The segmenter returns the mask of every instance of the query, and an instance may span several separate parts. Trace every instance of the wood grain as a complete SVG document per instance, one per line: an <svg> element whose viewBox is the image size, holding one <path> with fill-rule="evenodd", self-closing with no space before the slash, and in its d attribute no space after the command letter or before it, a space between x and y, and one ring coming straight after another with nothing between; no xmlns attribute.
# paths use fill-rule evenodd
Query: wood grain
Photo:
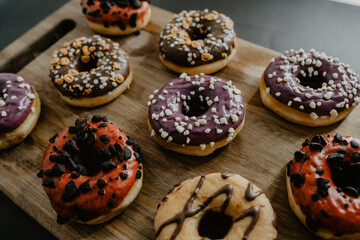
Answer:
<svg viewBox="0 0 360 240"><path fill-rule="evenodd" d="M159 33L173 14L153 6L153 15L150 23L140 35L112 39L120 42L123 49L128 53L134 74L134 80L130 89L113 102L101 107L90 109L81 109L68 106L60 98L49 77L49 69L51 53L66 41L82 36L90 36L94 33L87 26L78 2L74 0L69 3L47 18L6 48L0 54L0 65L4 64L10 59L25 50L34 41L64 19L69 18L76 22L76 27L61 39L23 68L19 73L34 84L42 99L42 111L38 124L30 136L22 143L17 146L0 153L0 190L38 222L60 239L154 239L153 221L156 211L156 206L172 186L188 178L213 172L231 172L240 174L262 188L271 202L278 217L279 239L317 239L315 235L306 230L291 211L287 202L285 179L285 166L305 138L318 134L339 133L346 135L359 136L359 121L360 114L358 109L342 122L328 127L308 128L293 124L280 118L262 105L258 90L261 74L271 58L280 54L275 52L242 40L238 38L238 51L233 61L223 70L215 74L225 80L232 80L242 91L246 104L246 122L244 128L231 144L207 157L190 157L174 153L162 148L151 138L147 128L147 105L148 97L151 93L178 75L166 69L158 60L158 49ZM137 138L145 153L143 188L135 202L122 214L109 222L95 226L90 226L73 223L62 225L56 224L56 216L36 174L40 168L42 155L50 137L74 123L76 118L89 118L94 114L107 115L109 119L131 136Z"/></svg>

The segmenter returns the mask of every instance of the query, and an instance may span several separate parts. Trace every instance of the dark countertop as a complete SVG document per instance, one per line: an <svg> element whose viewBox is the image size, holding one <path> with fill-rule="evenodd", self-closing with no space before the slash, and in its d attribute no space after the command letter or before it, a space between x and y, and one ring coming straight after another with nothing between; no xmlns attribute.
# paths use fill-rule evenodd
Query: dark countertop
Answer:
<svg viewBox="0 0 360 240"><path fill-rule="evenodd" d="M281 52L286 50L303 48L307 50L314 48L330 55L339 57L341 61L349 64L360 74L360 67L358 59L360 52L359 40L360 36L360 11L359 7L323 0L304 0L300 1L292 0L251 0L202 1L186 0L177 1L161 0L151 0L152 4L174 12L179 12L184 9L214 9L231 17L235 23L235 29L238 37L274 50ZM48 1L44 0L22 1L0 0L0 15L2 19L0 23L1 36L0 41L0 50L9 44L65 3L67 0ZM0 221L1 239L56 239L52 235L13 203L4 195L0 192L0 208L1 216Z"/></svg>

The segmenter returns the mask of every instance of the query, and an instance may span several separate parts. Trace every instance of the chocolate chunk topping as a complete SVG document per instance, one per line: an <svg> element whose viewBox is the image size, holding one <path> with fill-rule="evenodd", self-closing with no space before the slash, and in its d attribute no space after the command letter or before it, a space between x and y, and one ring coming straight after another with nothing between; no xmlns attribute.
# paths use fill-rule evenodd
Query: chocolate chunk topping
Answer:
<svg viewBox="0 0 360 240"><path fill-rule="evenodd" d="M76 132L76 127L74 126L70 126L68 130L69 133L71 134L75 134Z"/></svg>
<svg viewBox="0 0 360 240"><path fill-rule="evenodd" d="M130 159L132 154L131 150L127 147L125 145L124 150L125 150L124 155L125 160L126 160Z"/></svg>
<svg viewBox="0 0 360 240"><path fill-rule="evenodd" d="M71 178L74 179L79 178L80 177L80 173L76 172L72 172L74 173L71 173Z"/></svg>
<svg viewBox="0 0 360 240"><path fill-rule="evenodd" d="M143 160L143 155L144 154L137 152L134 153L136 159L139 163L143 162L144 158Z"/></svg>
<svg viewBox="0 0 360 240"><path fill-rule="evenodd" d="M80 151L75 140L73 139L71 139L67 141L64 146L65 151L70 152L68 153L72 154L76 153Z"/></svg>
<svg viewBox="0 0 360 240"><path fill-rule="evenodd" d="M108 136L106 135L100 135L99 137L102 142L106 144L110 142L110 140Z"/></svg>
<svg viewBox="0 0 360 240"><path fill-rule="evenodd" d="M52 169L47 169L46 171L45 169L44 175L47 176L52 176Z"/></svg>
<svg viewBox="0 0 360 240"><path fill-rule="evenodd" d="M291 159L287 165L287 176L290 176L290 169L293 164L292 160Z"/></svg>
<svg viewBox="0 0 360 240"><path fill-rule="evenodd" d="M51 143L54 143L56 138L58 135L59 134L55 134L54 136L49 139L50 144Z"/></svg>
<svg viewBox="0 0 360 240"><path fill-rule="evenodd" d="M45 178L42 184L42 186L50 188L55 188L55 184L52 178Z"/></svg>
<svg viewBox="0 0 360 240"><path fill-rule="evenodd" d="M354 164L355 163L360 162L360 153L356 152L354 152L353 157Z"/></svg>
<svg viewBox="0 0 360 240"><path fill-rule="evenodd" d="M135 9L137 9L141 7L141 2L138 0L131 0L130 3L131 7Z"/></svg>
<svg viewBox="0 0 360 240"><path fill-rule="evenodd" d="M127 165L125 164L122 165L123 170L126 170L127 169Z"/></svg>
<svg viewBox="0 0 360 240"><path fill-rule="evenodd" d="M337 153L344 154L346 154L346 149L343 149L343 148L339 150L338 149Z"/></svg>
<svg viewBox="0 0 360 240"><path fill-rule="evenodd" d="M320 143L325 146L326 144L327 146L327 142L325 138L321 135L319 136L320 140Z"/></svg>
<svg viewBox="0 0 360 240"><path fill-rule="evenodd" d="M107 127L107 123L102 123L98 125L98 128L102 128Z"/></svg>
<svg viewBox="0 0 360 240"><path fill-rule="evenodd" d="M100 178L97 182L97 184L100 188L104 188L107 184L107 182L105 180L101 179Z"/></svg>
<svg viewBox="0 0 360 240"><path fill-rule="evenodd" d="M316 143L312 142L309 146L310 150L315 151L320 151L324 148L323 147L321 144L314 142Z"/></svg>
<svg viewBox="0 0 360 240"><path fill-rule="evenodd" d="M122 180L126 180L128 176L129 175L125 172L121 172L120 175L120 176Z"/></svg>
<svg viewBox="0 0 360 240"><path fill-rule="evenodd" d="M320 142L320 138L318 134L317 136L314 136L311 140L311 142L319 143Z"/></svg>
<svg viewBox="0 0 360 240"><path fill-rule="evenodd" d="M102 116L98 115L94 115L91 120L91 122L96 123L102 121Z"/></svg>
<svg viewBox="0 0 360 240"><path fill-rule="evenodd" d="M110 161L106 161L101 164L101 169L105 172L109 171L113 169L117 168L117 164L114 162Z"/></svg>
<svg viewBox="0 0 360 240"><path fill-rule="evenodd" d="M322 197L327 197L328 195L328 190L330 187L331 186L327 185L329 182L329 180L322 178L318 178L316 179L317 187L317 193Z"/></svg>
<svg viewBox="0 0 360 240"><path fill-rule="evenodd" d="M61 177L65 172L65 168L61 165L57 163L56 163L52 169L52 175L57 177Z"/></svg>
<svg viewBox="0 0 360 240"><path fill-rule="evenodd" d="M114 192L112 195L112 198L116 198L117 196L116 192L115 194Z"/></svg>
<svg viewBox="0 0 360 240"><path fill-rule="evenodd" d="M89 183L89 180L86 181L82 184L79 186L79 188L82 193L86 193L90 191L91 189L91 187Z"/></svg>
<svg viewBox="0 0 360 240"><path fill-rule="evenodd" d="M341 142L342 138L342 137L339 133L336 133L335 137L334 135L334 141L339 142Z"/></svg>
<svg viewBox="0 0 360 240"><path fill-rule="evenodd" d="M305 156L305 152L300 151L296 151L294 155L296 162L300 162L303 158Z"/></svg>
<svg viewBox="0 0 360 240"><path fill-rule="evenodd" d="M327 161L331 168L335 166L341 166L343 164L344 160L344 154L340 153L333 153L328 156Z"/></svg>
<svg viewBox="0 0 360 240"><path fill-rule="evenodd" d="M303 147L309 145L309 141L310 143L309 139L305 139L305 140L302 144Z"/></svg>
<svg viewBox="0 0 360 240"><path fill-rule="evenodd" d="M358 143L354 140L351 140L350 145L351 143L351 147L357 149L355 148L359 148L359 147Z"/></svg>
<svg viewBox="0 0 360 240"><path fill-rule="evenodd" d="M117 150L120 154L123 150L120 144L119 143L115 143L114 146L116 150Z"/></svg>
<svg viewBox="0 0 360 240"><path fill-rule="evenodd" d="M320 210L320 212L322 215L323 216L327 218L331 217L330 216L330 214L324 210Z"/></svg>
<svg viewBox="0 0 360 240"><path fill-rule="evenodd" d="M108 118L105 116L103 116L102 119L103 122L108 122Z"/></svg>
<svg viewBox="0 0 360 240"><path fill-rule="evenodd" d="M110 201L107 203L107 207L112 208L116 207L114 206L116 205L112 202Z"/></svg>
<svg viewBox="0 0 360 240"><path fill-rule="evenodd" d="M135 14L132 14L130 18L129 25L134 28L136 27L136 22L138 14L137 13L133 13Z"/></svg>
<svg viewBox="0 0 360 240"><path fill-rule="evenodd" d="M137 170L136 173L136 178L139 179L141 178L142 174L141 170Z"/></svg>
<svg viewBox="0 0 360 240"><path fill-rule="evenodd" d="M318 200L319 200L319 196L316 194L312 194L311 197L312 201L314 202Z"/></svg>
<svg viewBox="0 0 360 240"><path fill-rule="evenodd" d="M321 168L317 168L316 173L320 175L320 176L324 174L324 170L320 167Z"/></svg>
<svg viewBox="0 0 360 240"><path fill-rule="evenodd" d="M290 179L291 182L293 182L295 187L298 188L302 186L305 181L305 179L304 175L303 175L300 173L294 173L296 174L291 174Z"/></svg>
<svg viewBox="0 0 360 240"><path fill-rule="evenodd" d="M43 176L43 169L41 169L37 174L37 176L38 178L42 178Z"/></svg>
<svg viewBox="0 0 360 240"><path fill-rule="evenodd" d="M315 219L311 216L306 216L306 224L311 231L317 232L319 229L321 225L320 222Z"/></svg>
<svg viewBox="0 0 360 240"><path fill-rule="evenodd" d="M78 189L78 185L73 181L72 180L68 182L65 187L65 191L61 198L62 198L63 201L70 201L76 197Z"/></svg>
<svg viewBox="0 0 360 240"><path fill-rule="evenodd" d="M100 189L98 192L99 195L102 196L105 194L105 190L104 189Z"/></svg>
<svg viewBox="0 0 360 240"><path fill-rule="evenodd" d="M355 188L348 186L342 188L343 192L349 195L357 198L358 196L359 198L359 194L358 192Z"/></svg>

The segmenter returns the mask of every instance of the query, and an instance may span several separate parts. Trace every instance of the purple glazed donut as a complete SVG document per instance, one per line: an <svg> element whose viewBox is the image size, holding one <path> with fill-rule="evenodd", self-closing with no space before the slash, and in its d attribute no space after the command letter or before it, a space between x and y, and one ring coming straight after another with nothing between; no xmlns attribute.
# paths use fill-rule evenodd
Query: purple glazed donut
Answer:
<svg viewBox="0 0 360 240"><path fill-rule="evenodd" d="M360 86L359 77L349 66L339 61L339 59L328 56L324 53L318 52L312 49L308 53L301 49L297 51L292 50L272 60L270 64L264 72L260 85L261 99L266 106L281 116L293 122L308 126L322 126L334 123L346 117L357 105L360 100Z"/></svg>
<svg viewBox="0 0 360 240"><path fill-rule="evenodd" d="M152 135L158 143L164 147L174 151L189 155L205 156L211 153L215 150L229 143L243 127L245 115L245 108L243 99L240 90L233 85L231 81L226 82L216 77L201 74L193 76L189 76L182 74L179 78L173 80L159 90L155 90L148 103L149 107L149 127Z"/></svg>
<svg viewBox="0 0 360 240"><path fill-rule="evenodd" d="M10 73L0 73L0 149L4 149L19 142L18 140L25 138L28 133L30 133L37 120L40 110L40 102L36 92L27 80L20 76ZM31 118L28 117L32 114Z"/></svg>

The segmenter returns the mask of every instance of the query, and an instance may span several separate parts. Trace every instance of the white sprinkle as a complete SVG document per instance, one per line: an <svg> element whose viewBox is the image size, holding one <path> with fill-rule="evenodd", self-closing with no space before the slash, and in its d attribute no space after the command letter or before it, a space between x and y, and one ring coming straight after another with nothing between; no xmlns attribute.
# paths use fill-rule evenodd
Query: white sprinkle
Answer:
<svg viewBox="0 0 360 240"><path fill-rule="evenodd" d="M205 125L207 123L206 119L199 119L198 121L201 125Z"/></svg>
<svg viewBox="0 0 360 240"><path fill-rule="evenodd" d="M319 68L320 66L321 68L322 63L319 59L318 61L317 59L316 64L315 66Z"/></svg>
<svg viewBox="0 0 360 240"><path fill-rule="evenodd" d="M293 101L300 102L302 102L300 98L298 97L297 97L293 99Z"/></svg>
<svg viewBox="0 0 360 240"><path fill-rule="evenodd" d="M177 126L176 129L179 133L181 133L185 130L184 127L180 126Z"/></svg>
<svg viewBox="0 0 360 240"><path fill-rule="evenodd" d="M151 136L155 136L155 134L156 134L154 130L151 131Z"/></svg>
<svg viewBox="0 0 360 240"><path fill-rule="evenodd" d="M186 129L183 133L184 136L185 134L185 136L190 134L191 133L187 130Z"/></svg>
<svg viewBox="0 0 360 240"><path fill-rule="evenodd" d="M4 100L0 100L0 107L4 106L6 104Z"/></svg>
<svg viewBox="0 0 360 240"><path fill-rule="evenodd" d="M314 120L318 118L318 115L316 113L312 112L311 114L310 112L310 117Z"/></svg>
<svg viewBox="0 0 360 240"><path fill-rule="evenodd" d="M227 119L225 117L221 117L223 118L220 118L220 123L226 125L228 124Z"/></svg>
<svg viewBox="0 0 360 240"><path fill-rule="evenodd" d="M306 65L310 65L312 62L312 60L310 59L306 59L305 63Z"/></svg>
<svg viewBox="0 0 360 240"><path fill-rule="evenodd" d="M170 109L166 109L165 112L166 116L172 116L173 113L172 112Z"/></svg>
<svg viewBox="0 0 360 240"><path fill-rule="evenodd" d="M301 105L300 104L299 109L303 110L305 108L303 107L305 106Z"/></svg>
<svg viewBox="0 0 360 240"><path fill-rule="evenodd" d="M167 132L163 131L162 130L161 137L165 139L169 134Z"/></svg>
<svg viewBox="0 0 360 240"><path fill-rule="evenodd" d="M24 80L24 78L20 76L18 76L16 80L18 81L16 82L23 82Z"/></svg>
<svg viewBox="0 0 360 240"><path fill-rule="evenodd" d="M231 115L232 122L234 122L234 123L238 121L239 119L237 115Z"/></svg>
<svg viewBox="0 0 360 240"><path fill-rule="evenodd" d="M275 94L278 98L281 94L281 92L276 92Z"/></svg>
<svg viewBox="0 0 360 240"><path fill-rule="evenodd" d="M324 94L324 98L328 100L331 98L332 94L331 92L326 92L328 93Z"/></svg>
<svg viewBox="0 0 360 240"><path fill-rule="evenodd" d="M200 144L200 147L202 151L204 151L206 147L206 144Z"/></svg>
<svg viewBox="0 0 360 240"><path fill-rule="evenodd" d="M223 132L221 129L217 129L216 131L218 135L219 134Z"/></svg>
<svg viewBox="0 0 360 240"><path fill-rule="evenodd" d="M31 107L31 111L34 113L36 109L34 108L36 107Z"/></svg>
<svg viewBox="0 0 360 240"><path fill-rule="evenodd" d="M1 117L3 117L7 116L7 113L5 111L1 111Z"/></svg>
<svg viewBox="0 0 360 240"><path fill-rule="evenodd" d="M219 100L219 99L217 95L214 99L214 102L218 102Z"/></svg>
<svg viewBox="0 0 360 240"><path fill-rule="evenodd" d="M198 90L200 92L205 90L205 88L203 87L199 87Z"/></svg>
<svg viewBox="0 0 360 240"><path fill-rule="evenodd" d="M270 88L268 86L266 89L266 93L269 93L270 92Z"/></svg>
<svg viewBox="0 0 360 240"><path fill-rule="evenodd" d="M338 112L334 109L333 108L330 112L330 115L332 119L337 117L338 116Z"/></svg>
<svg viewBox="0 0 360 240"><path fill-rule="evenodd" d="M186 141L187 144L191 143L190 142L190 138L187 138Z"/></svg>
<svg viewBox="0 0 360 240"><path fill-rule="evenodd" d="M308 105L312 108L315 109L316 107L316 106L315 102L312 102Z"/></svg>
<svg viewBox="0 0 360 240"><path fill-rule="evenodd" d="M334 79L338 79L338 74L337 73L333 73L333 77Z"/></svg>
<svg viewBox="0 0 360 240"><path fill-rule="evenodd" d="M212 113L216 113L217 112L215 107L212 107L211 110Z"/></svg>
<svg viewBox="0 0 360 240"><path fill-rule="evenodd" d="M307 98L311 98L312 95L309 93L305 93L305 95Z"/></svg>
<svg viewBox="0 0 360 240"><path fill-rule="evenodd" d="M277 78L277 82L279 83L283 81L283 79L281 78Z"/></svg>
<svg viewBox="0 0 360 240"><path fill-rule="evenodd" d="M204 131L206 134L210 133L211 129L209 128L208 128Z"/></svg>
<svg viewBox="0 0 360 240"><path fill-rule="evenodd" d="M292 101L288 101L288 104L286 105L291 106L292 105Z"/></svg>

